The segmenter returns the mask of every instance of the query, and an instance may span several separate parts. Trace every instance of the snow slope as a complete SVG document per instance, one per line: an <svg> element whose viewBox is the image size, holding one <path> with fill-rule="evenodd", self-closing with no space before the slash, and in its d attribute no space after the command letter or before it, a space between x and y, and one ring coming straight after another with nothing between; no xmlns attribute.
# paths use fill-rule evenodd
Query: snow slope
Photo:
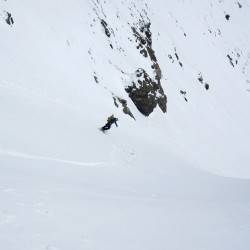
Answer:
<svg viewBox="0 0 250 250"><path fill-rule="evenodd" d="M250 48L249 17L250 1L205 1L192 0L166 1L160 0L114 1L66 0L60 1L0 0L0 31L2 35L0 42L1 59L0 92L0 244L4 250L125 249L249 249L250 217L250 200L248 196L250 190L249 145L250 120L249 115L250 99L249 92L250 72L249 68ZM151 61L139 53L132 28L137 26L141 19L151 23L152 45L162 72L161 84L167 97L167 113L162 113L158 107L148 118L141 114L124 89L133 80L136 69L143 67L152 78L155 72L151 67ZM98 130L112 113L119 118L118 128L113 127L106 135ZM117 108L114 103L114 96L125 99L136 120L123 113L121 105ZM106 35L101 20L105 20L110 36ZM8 13L12 15L13 23L8 24Z"/></svg>

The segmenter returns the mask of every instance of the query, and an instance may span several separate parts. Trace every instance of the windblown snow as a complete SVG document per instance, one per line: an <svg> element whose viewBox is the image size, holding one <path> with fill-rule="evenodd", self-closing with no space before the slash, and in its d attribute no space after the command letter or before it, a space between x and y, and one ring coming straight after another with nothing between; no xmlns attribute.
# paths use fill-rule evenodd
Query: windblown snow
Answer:
<svg viewBox="0 0 250 250"><path fill-rule="evenodd" d="M0 248L6 250L118 250L206 250L248 250L250 246L250 112L250 0L244 0L175 0L64 0L58 1L0 0L0 117ZM113 126L105 133L99 131L111 114L118 118L118 127Z"/></svg>

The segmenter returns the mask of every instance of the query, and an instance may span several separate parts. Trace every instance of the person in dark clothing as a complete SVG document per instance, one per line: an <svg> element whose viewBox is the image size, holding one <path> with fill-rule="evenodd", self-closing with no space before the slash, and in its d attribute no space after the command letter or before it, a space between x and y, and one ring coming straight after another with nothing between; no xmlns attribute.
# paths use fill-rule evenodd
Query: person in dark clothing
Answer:
<svg viewBox="0 0 250 250"><path fill-rule="evenodd" d="M113 115L109 117L108 116L107 122L101 129L102 131L109 130L111 127L113 123L114 125L115 123L116 127L118 127L118 123L117 125L118 118L114 117L114 115Z"/></svg>

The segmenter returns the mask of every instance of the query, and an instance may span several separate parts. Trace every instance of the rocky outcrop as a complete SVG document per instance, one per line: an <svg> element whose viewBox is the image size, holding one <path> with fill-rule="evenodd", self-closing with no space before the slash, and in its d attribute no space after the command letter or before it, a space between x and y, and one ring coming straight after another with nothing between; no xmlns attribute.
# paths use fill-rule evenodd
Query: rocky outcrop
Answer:
<svg viewBox="0 0 250 250"><path fill-rule="evenodd" d="M8 25L12 26L14 23L13 17L12 17L11 13L7 12L6 13L6 19L5 20Z"/></svg>
<svg viewBox="0 0 250 250"><path fill-rule="evenodd" d="M111 34L111 30L110 32L107 22L103 19L100 20L100 21L105 33L108 38L110 38Z"/></svg>
<svg viewBox="0 0 250 250"><path fill-rule="evenodd" d="M131 14L134 18L134 22L131 23L127 22L131 29L133 37L128 37L129 41L134 43L134 44L141 56L143 56L148 64L147 71L140 66L134 69L134 75L133 79L125 79L121 76L121 80L126 84L125 90L137 108L144 116L149 116L158 105L164 113L167 111L167 98L161 84L162 72L154 50L152 44L151 22L145 9L137 10L140 15L135 15ZM99 20L100 23L111 48L124 55L127 56L124 49L120 46L118 38L116 38L116 34L119 30L116 28L113 29L108 17L104 11L103 5L97 0L93 1L94 7L93 9L96 16L92 21ZM117 108L121 107L124 113L135 119L128 106L127 101L112 94L113 96L114 104ZM115 66L123 75L125 71L120 68L122 66L113 64L110 59L108 64ZM94 79L96 83L99 83L99 79L96 74L93 75ZM125 74L130 77L131 72ZM119 18L119 14L117 13L117 18ZM130 9L131 13L132 9Z"/></svg>
<svg viewBox="0 0 250 250"><path fill-rule="evenodd" d="M137 69L135 75L135 79L130 86L127 86L125 90L129 95L129 96L139 111L146 116L149 116L153 111L156 107L158 105L165 114L166 110L167 98L159 82L154 80L148 75L144 69Z"/></svg>
<svg viewBox="0 0 250 250"><path fill-rule="evenodd" d="M128 101L124 99L116 96L113 96L114 103L117 108L119 108L119 104L121 104L123 112L124 112L124 114L128 115L135 120L135 118L133 114L129 108L127 102Z"/></svg>
<svg viewBox="0 0 250 250"><path fill-rule="evenodd" d="M145 70L141 68L137 69L135 73L135 79L133 79L130 85L126 87L126 91L133 102L139 111L146 116L150 115L156 107L158 105L164 113L167 111L167 98L161 85L162 72L156 57L155 52L152 47L152 34L150 30L151 23L141 20L137 26L132 27L133 34L136 39L137 48L144 57L150 59L151 67L154 73L154 77L151 78Z"/></svg>
<svg viewBox="0 0 250 250"><path fill-rule="evenodd" d="M152 47L152 34L150 30L151 24L150 22L146 22L141 20L139 23L139 28L135 27L137 26L132 27L132 30L135 37L136 38L137 48L144 57L148 57L151 61L151 66L155 73L155 78L157 81L161 81L162 73L156 57L155 52Z"/></svg>
<svg viewBox="0 0 250 250"><path fill-rule="evenodd" d="M209 90L210 86L209 83L205 82L201 72L200 72L198 76L198 81L202 84L204 84L205 89L208 90Z"/></svg>

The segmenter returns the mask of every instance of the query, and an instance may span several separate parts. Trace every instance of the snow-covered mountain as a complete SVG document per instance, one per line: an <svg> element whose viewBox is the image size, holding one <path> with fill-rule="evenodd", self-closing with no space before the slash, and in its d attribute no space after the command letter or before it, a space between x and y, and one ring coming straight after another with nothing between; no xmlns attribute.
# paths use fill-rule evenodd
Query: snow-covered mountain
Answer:
<svg viewBox="0 0 250 250"><path fill-rule="evenodd" d="M161 0L64 0L60 1L0 0L0 65L1 71L0 80L0 247L6 250L129 249L174 249L178 250L209 249L249 249L250 219L250 158L249 149L250 119L249 115L250 99L250 0L210 0L206 1L190 0L165 1ZM104 134L99 129L113 113L118 119L118 127L113 126Z"/></svg>

